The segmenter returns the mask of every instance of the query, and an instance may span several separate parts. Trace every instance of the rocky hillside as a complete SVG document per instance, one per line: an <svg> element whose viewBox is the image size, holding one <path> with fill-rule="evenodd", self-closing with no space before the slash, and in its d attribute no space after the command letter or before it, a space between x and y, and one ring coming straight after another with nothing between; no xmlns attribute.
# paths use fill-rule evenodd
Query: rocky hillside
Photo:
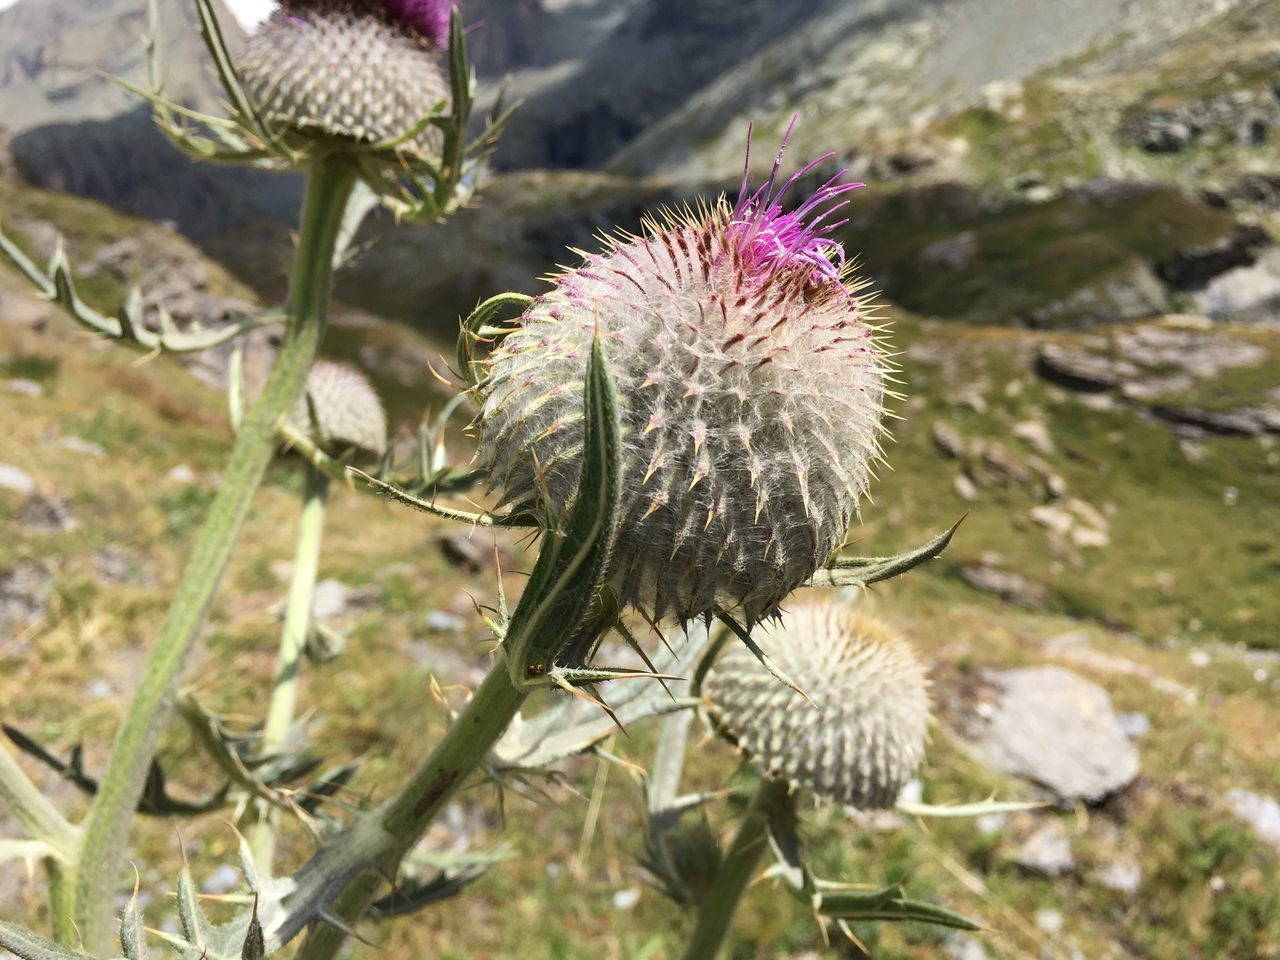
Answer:
<svg viewBox="0 0 1280 960"><path fill-rule="evenodd" d="M878 554L915 543L968 513L946 556L860 600L907 633L929 661L938 716L927 761L912 795L931 803L1044 796L1053 805L1030 813L931 822L806 810L805 825L825 876L909 883L914 893L981 918L991 932L963 938L911 927L856 930L882 960L1115 958L1275 960L1280 953L1280 814L1274 780L1280 760L1280 597L1277 593L1280 465L1280 331L1273 325L1170 315L1074 330L1017 329L973 313L960 322L893 310L891 331L906 381L887 464L856 530L858 550ZM164 357L148 362L86 338L0 266L0 470L0 700L5 715L63 754L83 742L86 771L98 771L211 491L229 440L222 393ZM382 796L448 720L429 690L457 699L489 661L476 603L494 603L496 586L488 535L409 515L353 490L336 490L330 510L317 615L348 637L344 654L303 674L312 741L330 763L361 759L353 799ZM435 907L417 921L367 929L382 950L353 945L352 957L519 956L543 960L678 956L685 919L649 886L639 866L640 800L632 777L603 777L592 758L566 764L547 802L507 792L505 831L490 790L466 790L427 840L431 854L506 846L507 858L460 900ZM167 227L125 218L93 203L0 182L0 202L30 251L45 254L62 231L91 301L110 309L135 280L181 315L213 321L255 295ZM283 462L271 470L189 678L204 703L240 728L253 722L270 675L296 517L299 476ZM365 365L403 428L440 398L426 364L436 347L402 326L344 313L327 338L324 351ZM761 883L752 888L735 932L741 953L799 960L828 952L808 910ZM136 850L149 925L161 925L180 853L169 821L144 818ZM234 889L234 837L217 815L183 824L183 845L206 895ZM176 795L201 796L212 779L189 735L175 728L162 754ZM0 869L0 915L40 923L38 888L17 863ZM688 788L715 791L735 783L732 751L699 742ZM624 760L647 763L654 731L641 725L613 746ZM520 540L500 537L504 571L528 567ZM602 801L593 843L580 840L588 799L599 788ZM45 780L68 811L84 804L67 781ZM500 194L468 220L473 230L507 201ZM300 830L286 840L286 856L302 856L310 842ZM712 825L728 834L731 804L712 806ZM1027 209L1063 217L1072 210L1044 203ZM454 434L449 449L465 459L470 442ZM1142 193L1113 202L1167 203ZM505 581L510 596L523 585L517 571Z"/></svg>

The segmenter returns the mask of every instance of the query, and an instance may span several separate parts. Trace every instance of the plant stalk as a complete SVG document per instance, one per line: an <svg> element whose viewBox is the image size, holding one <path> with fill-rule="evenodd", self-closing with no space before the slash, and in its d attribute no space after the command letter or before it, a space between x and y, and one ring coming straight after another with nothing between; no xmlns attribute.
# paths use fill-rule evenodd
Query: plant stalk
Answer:
<svg viewBox="0 0 1280 960"><path fill-rule="evenodd" d="M278 424L296 405L322 336L331 285L333 252L356 173L351 163L339 154L315 159L310 168L288 301L288 319L281 351L259 400L248 413L234 445L215 498L116 741L88 819L75 888L76 919L87 950L103 955L111 949L113 900L127 852L129 828L159 738L169 718L182 668L203 626L234 545L273 454Z"/></svg>
<svg viewBox="0 0 1280 960"><path fill-rule="evenodd" d="M312 617L326 506L330 482L325 474L308 465L305 472L303 502L292 573L269 706L258 752L265 757L278 754L285 746L288 733L294 719L298 692L298 679ZM259 868L266 875L271 875L278 819L278 809L259 799L254 805L255 819L250 834L250 845Z"/></svg>
<svg viewBox="0 0 1280 960"><path fill-rule="evenodd" d="M4 744L0 742L0 808L8 811L24 829L30 839L43 841L66 862L74 861L79 843L79 833L76 827L66 820L51 802L28 777Z"/></svg>
<svg viewBox="0 0 1280 960"><path fill-rule="evenodd" d="M387 863L397 863L416 843L442 808L487 755L518 712L529 692L514 685L505 659L500 655L474 694L434 750L399 795L384 808L381 825L388 839ZM348 924L355 924L365 913L385 878L368 870L351 882L335 902L334 913ZM314 927L297 955L298 960L330 960L338 953L346 934L331 925L321 923Z"/></svg>
<svg viewBox="0 0 1280 960"><path fill-rule="evenodd" d="M722 948L740 900L757 867L767 845L767 829L770 813L777 805L786 802L790 789L785 782L766 777L762 779L744 815L732 845L722 860L713 882L700 906L694 932L684 954L684 960L714 960Z"/></svg>

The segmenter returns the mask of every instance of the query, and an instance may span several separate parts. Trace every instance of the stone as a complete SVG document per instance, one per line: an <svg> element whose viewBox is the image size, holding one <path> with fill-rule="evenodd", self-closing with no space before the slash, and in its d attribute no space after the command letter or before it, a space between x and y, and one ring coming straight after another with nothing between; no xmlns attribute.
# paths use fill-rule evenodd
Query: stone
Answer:
<svg viewBox="0 0 1280 960"><path fill-rule="evenodd" d="M1116 860L1108 863L1094 873L1093 878L1096 883L1105 888L1130 897L1137 893L1141 885L1142 877L1142 867L1132 860Z"/></svg>
<svg viewBox="0 0 1280 960"><path fill-rule="evenodd" d="M1066 829L1060 821L1052 818L1032 833L1012 857L1013 862L1031 872L1050 877L1059 877L1075 870L1075 863Z"/></svg>
<svg viewBox="0 0 1280 960"><path fill-rule="evenodd" d="M612 900L613 905L615 909L623 911L630 911L639 903L641 896L641 890L637 887L628 887L614 893Z"/></svg>
<svg viewBox="0 0 1280 960"><path fill-rule="evenodd" d="M1064 917L1060 911L1052 909L1041 909L1036 911L1035 918L1037 927L1049 936L1054 937L1061 933L1064 923Z"/></svg>
<svg viewBox="0 0 1280 960"><path fill-rule="evenodd" d="M965 231L930 243L920 251L919 260L927 266L937 266L953 270L962 269L970 264L978 251L976 235L971 231Z"/></svg>
<svg viewBox="0 0 1280 960"><path fill-rule="evenodd" d="M1151 731L1151 721L1146 714L1135 712L1119 714L1117 719L1126 736L1133 740L1141 739Z"/></svg>
<svg viewBox="0 0 1280 960"><path fill-rule="evenodd" d="M137 559L128 551L116 545L112 544L97 551L93 556L93 564L94 574L99 583L109 586L140 585L151 583L152 579Z"/></svg>
<svg viewBox="0 0 1280 960"><path fill-rule="evenodd" d="M313 617L319 621L331 620L341 616L347 611L347 586L336 579L329 578L316 583L313 598Z"/></svg>
<svg viewBox="0 0 1280 960"><path fill-rule="evenodd" d="M58 496L42 497L37 495L29 498L18 511L19 522L31 532L40 533L51 533L72 531L78 527L78 523L72 514L65 498Z"/></svg>
<svg viewBox="0 0 1280 960"><path fill-rule="evenodd" d="M1206 289L1211 280L1235 268L1253 265L1257 260L1258 252L1271 243L1271 239L1259 226L1247 225L1238 228L1231 234L1214 242L1182 250L1156 266L1156 274L1169 285L1180 291L1193 291Z"/></svg>
<svg viewBox="0 0 1280 960"><path fill-rule="evenodd" d="M1048 599L1048 590L1044 585L1021 574L1003 569L997 566L982 564L969 564L960 567L960 576L965 583L977 590L995 595L1005 602L1032 608L1042 607Z"/></svg>
<svg viewBox="0 0 1280 960"><path fill-rule="evenodd" d="M38 382L31 380L18 378L6 381L6 389L10 392L14 394L32 399L40 398L43 394L43 388Z"/></svg>
<svg viewBox="0 0 1280 960"><path fill-rule="evenodd" d="M1086 527L1077 526L1072 528L1070 535L1072 544L1082 549L1091 549L1105 547L1110 543L1109 536L1105 531Z"/></svg>
<svg viewBox="0 0 1280 960"><path fill-rule="evenodd" d="M1066 510L1057 507L1045 505L1039 505L1031 509L1030 513L1031 519L1039 525L1052 532L1063 536L1067 535L1075 524L1074 520Z"/></svg>
<svg viewBox="0 0 1280 960"><path fill-rule="evenodd" d="M465 622L462 617L446 611L436 610L429 610L424 617L424 622L427 629L433 632L442 633L461 633L465 626Z"/></svg>
<svg viewBox="0 0 1280 960"><path fill-rule="evenodd" d="M191 467L185 464L179 464L169 470L165 479L171 483L183 485L187 485L194 484L197 479L195 472Z"/></svg>
<svg viewBox="0 0 1280 960"><path fill-rule="evenodd" d="M973 502L979 497L979 491L977 485L965 474L958 474L953 481L953 488L958 497L965 502Z"/></svg>
<svg viewBox="0 0 1280 960"><path fill-rule="evenodd" d="M1254 264L1229 270L1212 279L1203 289L1193 295L1193 301L1199 311L1216 320L1238 322L1262 322L1280 319L1280 250L1273 250L1262 256Z"/></svg>
<svg viewBox="0 0 1280 960"><path fill-rule="evenodd" d="M1013 436L1029 445L1038 452L1047 456L1054 452L1054 445L1045 423L1038 420L1028 420L1014 425L1011 430Z"/></svg>
<svg viewBox="0 0 1280 960"><path fill-rule="evenodd" d="M0 568L0 650L7 640L44 616L54 580L47 567L35 561L24 560L7 569Z"/></svg>
<svg viewBox="0 0 1280 960"><path fill-rule="evenodd" d="M15 466L0 463L0 488L25 497L34 493L36 489L35 480L26 472Z"/></svg>
<svg viewBox="0 0 1280 960"><path fill-rule="evenodd" d="M510 570L514 564L514 553L504 544L498 543L496 554L494 547L495 541L492 537L478 536L465 532L442 535L436 539L443 556L453 564L474 573L495 569L496 564L504 570Z"/></svg>
<svg viewBox="0 0 1280 960"><path fill-rule="evenodd" d="M956 933L947 937L944 946L944 953L946 960L988 960L988 953L981 943L975 936L965 933Z"/></svg>
<svg viewBox="0 0 1280 960"><path fill-rule="evenodd" d="M1043 666L987 673L988 679L999 691L989 717L980 720L975 746L978 752L1003 772L1028 778L1046 788L1062 801L1097 802L1131 784L1140 770L1139 757L1112 709L1110 698L1103 688L1061 667Z"/></svg>
<svg viewBox="0 0 1280 960"><path fill-rule="evenodd" d="M1224 796L1224 800L1232 814L1248 826L1260 840L1280 851L1280 803L1274 798L1241 789L1231 789Z"/></svg>
<svg viewBox="0 0 1280 960"><path fill-rule="evenodd" d="M60 449L96 459L106 459L107 455L106 451L101 445L72 436L67 436L57 439L55 446Z"/></svg>
<svg viewBox="0 0 1280 960"><path fill-rule="evenodd" d="M941 453L948 457L955 458L962 456L965 450L965 444L959 433L953 426L941 421L936 421L932 427L931 434L934 444Z"/></svg>

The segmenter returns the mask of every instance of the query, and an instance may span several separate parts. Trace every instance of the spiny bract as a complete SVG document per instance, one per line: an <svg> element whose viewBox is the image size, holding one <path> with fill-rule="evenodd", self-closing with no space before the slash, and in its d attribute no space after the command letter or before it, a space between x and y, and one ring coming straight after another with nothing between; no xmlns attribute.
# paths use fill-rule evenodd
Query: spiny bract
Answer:
<svg viewBox="0 0 1280 960"><path fill-rule="evenodd" d="M392 151L431 159L438 154L442 135L431 126L419 130L425 118L449 99L450 87L441 65L438 47L443 39L437 24L442 10L446 26L451 5L447 2L413 3L376 0L287 0L248 40L237 66L246 92L270 131L293 145L317 139L361 148L398 141Z"/></svg>
<svg viewBox="0 0 1280 960"><path fill-rule="evenodd" d="M318 361L309 372L304 396L300 399L291 419L292 425L303 432L319 447L333 457L352 450L379 456L387 448L387 425L385 413L377 394L364 376L351 367L327 361Z"/></svg>
<svg viewBox="0 0 1280 960"><path fill-rule="evenodd" d="M603 254L583 254L585 263L556 277L554 289L535 300L490 358L488 376L481 384L480 459L506 503L562 514L578 489L583 443L582 403L586 360L598 329L619 398L623 435L623 494L612 581L622 601L660 617L672 611L681 621L708 614L715 606L739 612L750 624L776 612L779 603L839 547L878 457L886 363L858 281L851 278L829 219L856 185L832 177L799 209L784 214L779 200L818 160L778 187L780 150L769 181L752 193L745 178L737 201L648 222L642 235L612 238Z"/></svg>
<svg viewBox="0 0 1280 960"><path fill-rule="evenodd" d="M747 648L734 644L723 654L705 680L702 691L715 726L728 739L737 745L763 772L829 800L866 810L891 806L922 760L927 733L929 710L926 674L908 643L876 619L832 604L810 604L791 609L762 645L778 665L813 702L776 680Z"/></svg>

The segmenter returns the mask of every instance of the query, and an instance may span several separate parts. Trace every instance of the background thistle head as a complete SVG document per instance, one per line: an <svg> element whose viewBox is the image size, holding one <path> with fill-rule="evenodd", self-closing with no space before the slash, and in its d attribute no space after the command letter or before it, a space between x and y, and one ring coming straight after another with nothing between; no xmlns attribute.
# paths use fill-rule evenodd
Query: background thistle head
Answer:
<svg viewBox="0 0 1280 960"><path fill-rule="evenodd" d="M797 607L766 635L763 645L777 664L810 699L777 681L748 649L732 644L714 665L702 687L708 713L717 731L736 746L764 773L828 800L865 809L890 807L923 759L929 713L926 673L908 643L884 623L840 605L817 603Z"/></svg>
<svg viewBox="0 0 1280 960"><path fill-rule="evenodd" d="M480 419L482 463L506 502L562 514L577 489L582 449L581 390L591 338L601 330L620 399L624 441L624 494L614 568L614 583L624 603L687 620L723 606L753 624L769 614L839 546L867 488L878 452L887 364L861 282L852 276L828 223L852 185L833 178L795 212L783 213L780 198L797 184L795 176L778 190L775 173L759 191L744 189L738 201L650 220L641 236L620 236L556 279L552 290L535 300L489 361Z"/></svg>
<svg viewBox="0 0 1280 960"><path fill-rule="evenodd" d="M349 366L322 360L315 363L308 376L305 393L299 401L291 418L291 424L301 431L328 455L337 457L353 452L374 457L382 456L388 445L386 416L378 396L363 374Z"/></svg>
<svg viewBox="0 0 1280 960"><path fill-rule="evenodd" d="M296 149L314 141L358 151L377 146L409 157L434 158L439 152L441 135L424 121L450 99L450 85L441 63L441 49L447 45L450 18L454 5L450 0L287 0L248 40L238 65L243 85L269 131Z"/></svg>

